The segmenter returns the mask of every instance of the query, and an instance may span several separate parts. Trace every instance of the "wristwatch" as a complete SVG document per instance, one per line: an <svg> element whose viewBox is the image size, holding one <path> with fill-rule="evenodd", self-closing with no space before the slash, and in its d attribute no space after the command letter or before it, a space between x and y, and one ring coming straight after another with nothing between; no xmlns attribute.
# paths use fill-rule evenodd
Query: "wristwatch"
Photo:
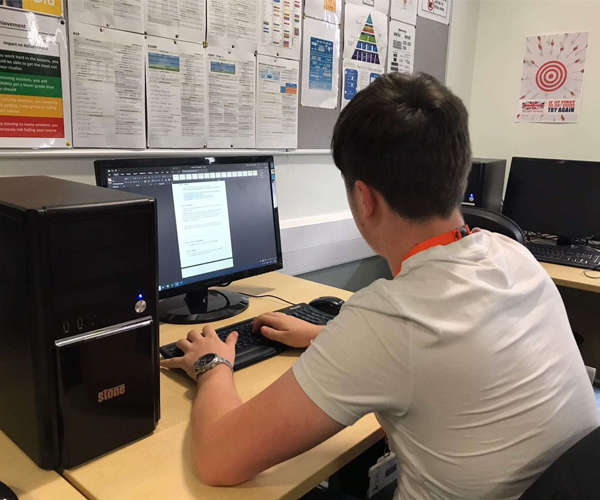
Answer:
<svg viewBox="0 0 600 500"><path fill-rule="evenodd" d="M203 374L220 364L226 364L229 368L233 370L232 364L226 359L214 353L209 353L200 357L193 365L193 370L196 380Z"/></svg>

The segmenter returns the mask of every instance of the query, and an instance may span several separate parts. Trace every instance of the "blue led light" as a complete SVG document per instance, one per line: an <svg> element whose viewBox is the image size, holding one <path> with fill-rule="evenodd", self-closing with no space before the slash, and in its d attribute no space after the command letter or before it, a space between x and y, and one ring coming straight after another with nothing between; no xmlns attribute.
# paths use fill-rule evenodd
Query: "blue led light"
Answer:
<svg viewBox="0 0 600 500"><path fill-rule="evenodd" d="M139 293L138 295L138 299L141 299L139 300L143 299L143 294Z"/></svg>

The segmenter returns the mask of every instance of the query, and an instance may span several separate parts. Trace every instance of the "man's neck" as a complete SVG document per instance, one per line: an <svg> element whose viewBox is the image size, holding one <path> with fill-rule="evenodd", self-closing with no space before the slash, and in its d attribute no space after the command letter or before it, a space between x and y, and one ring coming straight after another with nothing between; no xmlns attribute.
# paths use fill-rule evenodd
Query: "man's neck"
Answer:
<svg viewBox="0 0 600 500"><path fill-rule="evenodd" d="M431 238L451 231L464 225L464 220L459 209L457 207L448 218L433 218L423 222L415 222L402 218L396 218L389 222L388 232L389 238L386 238L385 246L382 250L382 255L387 261L392 272L395 273L400 267L403 259L410 251L416 245Z"/></svg>

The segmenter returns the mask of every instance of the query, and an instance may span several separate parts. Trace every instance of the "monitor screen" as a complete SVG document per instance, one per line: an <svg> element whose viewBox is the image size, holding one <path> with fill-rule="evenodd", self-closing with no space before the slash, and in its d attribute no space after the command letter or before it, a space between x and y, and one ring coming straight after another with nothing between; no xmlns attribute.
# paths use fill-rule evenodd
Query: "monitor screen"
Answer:
<svg viewBox="0 0 600 500"><path fill-rule="evenodd" d="M222 157L108 160L95 162L97 185L153 197L157 199L159 270L159 290L161 299L192 290L196 287L213 285L281 268L282 262L273 158L269 156L257 157Z"/></svg>
<svg viewBox="0 0 600 500"><path fill-rule="evenodd" d="M557 235L569 238L584 238L600 233L600 162L513 157L502 212L527 231Z"/></svg>

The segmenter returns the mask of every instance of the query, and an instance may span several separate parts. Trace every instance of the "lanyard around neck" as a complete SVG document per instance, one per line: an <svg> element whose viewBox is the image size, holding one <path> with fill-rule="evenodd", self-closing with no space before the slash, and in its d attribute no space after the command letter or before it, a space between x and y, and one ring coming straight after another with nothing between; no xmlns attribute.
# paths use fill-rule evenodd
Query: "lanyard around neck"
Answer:
<svg viewBox="0 0 600 500"><path fill-rule="evenodd" d="M402 263L409 258L420 252L435 246L446 245L457 241L472 233L467 224L460 227L439 235L437 235L415 245L402 259L400 266L395 275L398 275L401 271Z"/></svg>

